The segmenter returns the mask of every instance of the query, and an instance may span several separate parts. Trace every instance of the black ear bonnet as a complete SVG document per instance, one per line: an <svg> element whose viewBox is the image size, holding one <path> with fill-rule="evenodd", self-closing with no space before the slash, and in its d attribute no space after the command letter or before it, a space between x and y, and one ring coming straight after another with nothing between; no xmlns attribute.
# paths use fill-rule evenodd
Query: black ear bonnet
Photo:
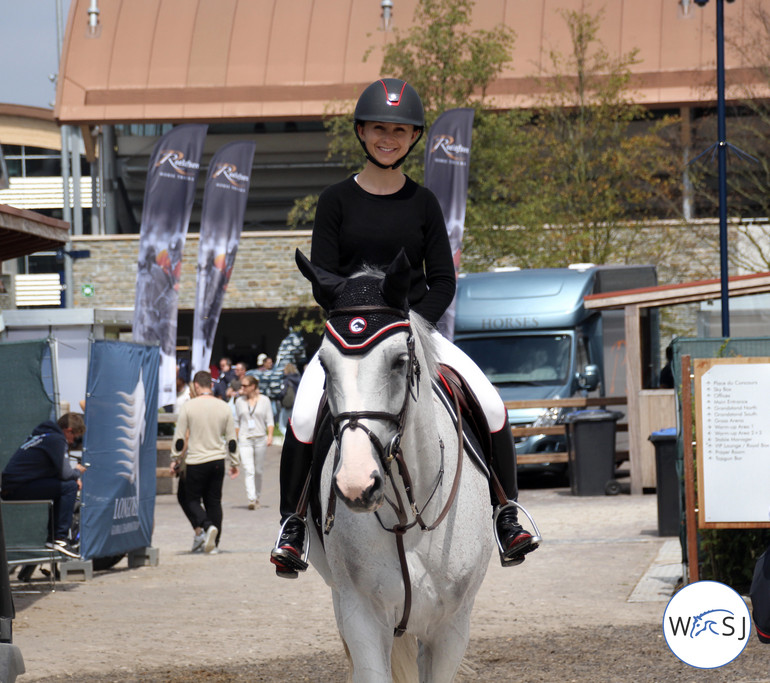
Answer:
<svg viewBox="0 0 770 683"><path fill-rule="evenodd" d="M301 271L313 284L317 302L327 311L328 317L325 333L327 338L344 353L353 354L365 352L373 344L395 333L410 330L407 296L410 271L409 262L402 250L386 272L384 279L371 275L360 275L349 278L342 278L312 265L298 249L296 259Z"/></svg>

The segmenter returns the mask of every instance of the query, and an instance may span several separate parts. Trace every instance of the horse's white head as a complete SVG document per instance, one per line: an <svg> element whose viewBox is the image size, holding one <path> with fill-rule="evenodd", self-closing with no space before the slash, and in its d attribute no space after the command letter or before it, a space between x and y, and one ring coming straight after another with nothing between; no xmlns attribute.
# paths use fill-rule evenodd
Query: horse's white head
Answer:
<svg viewBox="0 0 770 683"><path fill-rule="evenodd" d="M367 512L376 510L385 499L385 471L391 445L402 435L407 406L413 394L419 368L416 360L413 327L410 321L406 296L409 284L409 264L402 252L385 273L367 270L350 278L342 278L311 265L299 251L296 259L303 274L313 283L316 299L329 315L319 355L327 377L326 389L339 450L332 483L339 498L354 511Z"/></svg>

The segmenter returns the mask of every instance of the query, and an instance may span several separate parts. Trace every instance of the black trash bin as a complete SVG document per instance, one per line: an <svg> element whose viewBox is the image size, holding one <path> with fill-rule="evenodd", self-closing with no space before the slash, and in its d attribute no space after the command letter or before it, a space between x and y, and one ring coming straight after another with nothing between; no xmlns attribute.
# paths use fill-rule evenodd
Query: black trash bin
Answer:
<svg viewBox="0 0 770 683"><path fill-rule="evenodd" d="M656 462L656 483L658 522L658 536L678 536L680 532L679 481L676 467L677 449L676 428L671 428L653 432L649 437L655 448Z"/></svg>
<svg viewBox="0 0 770 683"><path fill-rule="evenodd" d="M575 411L566 417L568 428L569 475L572 494L580 496L603 495L614 495L620 492L620 487L615 478L615 437L617 420L623 416L621 412L599 409Z"/></svg>

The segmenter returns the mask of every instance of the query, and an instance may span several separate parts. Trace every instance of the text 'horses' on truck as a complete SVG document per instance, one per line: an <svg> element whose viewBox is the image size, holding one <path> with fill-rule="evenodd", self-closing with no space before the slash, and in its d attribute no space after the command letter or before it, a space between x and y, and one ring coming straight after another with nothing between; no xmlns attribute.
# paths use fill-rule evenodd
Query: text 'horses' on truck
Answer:
<svg viewBox="0 0 770 683"><path fill-rule="evenodd" d="M625 396L625 340L623 310L598 312L584 309L583 300L586 295L653 286L658 283L654 266L607 266L577 265L567 268L516 270L461 275L458 281L454 342L471 356L499 390L504 401L535 400L540 401L577 396ZM641 381L645 387L657 387L659 349L658 312L654 309L644 312L641 322L644 376ZM510 424L515 427L549 426L562 423L571 408L508 409ZM564 435L539 435L516 438L516 449L519 454L561 452L567 450ZM567 469L564 462L535 465L520 465L520 469L540 468L559 472Z"/></svg>

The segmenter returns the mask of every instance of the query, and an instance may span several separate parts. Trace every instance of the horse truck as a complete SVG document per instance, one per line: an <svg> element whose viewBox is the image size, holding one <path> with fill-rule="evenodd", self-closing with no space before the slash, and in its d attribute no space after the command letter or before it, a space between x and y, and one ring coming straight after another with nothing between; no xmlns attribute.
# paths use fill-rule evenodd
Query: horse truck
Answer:
<svg viewBox="0 0 770 683"><path fill-rule="evenodd" d="M654 266L602 266L579 264L564 268L536 269L507 269L483 273L461 274L458 280L454 342L474 360L498 389L504 401L543 401L543 407L507 410L511 427L535 427L562 424L573 408L547 407L548 400L584 396L597 397L625 395L625 336L623 310L598 311L586 310L583 303L585 295L656 286L657 278ZM659 320L657 308L645 311L641 321L644 378L643 387L658 387L659 359ZM567 450L565 435L539 434L515 438L518 454L559 453ZM542 470L564 475L568 464L561 462L520 465L520 471Z"/></svg>

